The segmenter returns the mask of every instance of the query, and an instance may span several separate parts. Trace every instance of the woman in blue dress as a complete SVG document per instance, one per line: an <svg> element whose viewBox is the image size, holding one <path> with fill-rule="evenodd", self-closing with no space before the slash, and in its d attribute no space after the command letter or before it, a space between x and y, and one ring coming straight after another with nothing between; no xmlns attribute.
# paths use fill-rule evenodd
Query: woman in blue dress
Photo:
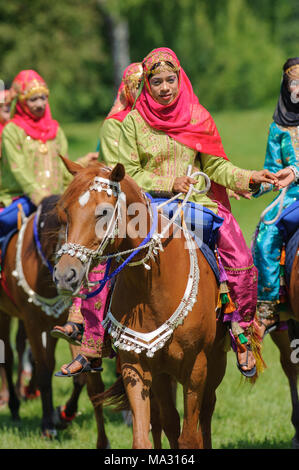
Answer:
<svg viewBox="0 0 299 470"><path fill-rule="evenodd" d="M281 262L284 239L282 235L274 221L282 210L299 200L299 188L298 184L299 178L299 57L288 59L283 67L283 75L279 99L273 116L273 120L269 131L264 168L276 174L283 183L279 188L287 186L283 199L282 205L280 204L283 195L278 199L281 193L276 198L278 204L271 205L258 226L252 249L255 264L259 271L258 288L258 300L257 311L261 326L262 337L267 332L277 327L279 323L280 304L284 301L283 294L281 270ZM273 189L272 185L263 183L253 197L258 197Z"/></svg>

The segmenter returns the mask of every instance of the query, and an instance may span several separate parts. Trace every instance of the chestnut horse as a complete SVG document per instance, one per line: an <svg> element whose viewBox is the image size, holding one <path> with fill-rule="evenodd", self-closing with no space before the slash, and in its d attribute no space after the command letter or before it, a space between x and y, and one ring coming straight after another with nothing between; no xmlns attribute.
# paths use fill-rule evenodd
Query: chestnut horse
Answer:
<svg viewBox="0 0 299 470"><path fill-rule="evenodd" d="M299 448L299 411L298 388L297 384L298 380L299 356L298 351L297 354L299 343L299 245L296 251L296 255L294 259L291 272L289 289L288 293L291 311L287 318L291 317L291 320L288 320L288 331L275 331L270 335L280 352L280 361L284 372L288 380L290 389L292 408L292 413L291 420L295 430L295 434L292 440L292 444L294 448ZM283 312L280 317L283 319Z"/></svg>
<svg viewBox="0 0 299 470"><path fill-rule="evenodd" d="M152 391L159 407L162 427L172 448L193 448L211 447L211 421L216 399L215 391L224 376L226 365L226 355L224 351L224 341L226 330L221 322L216 322L216 308L218 296L218 285L211 267L188 233L176 225L179 235L173 223L169 227L169 235L160 236L164 219L162 213L154 211L146 196L133 179L126 175L123 165L119 164L112 170L99 163L86 168L63 158L67 168L75 177L61 199L59 205L60 215L67 226L67 240L57 255L60 259L55 266L53 278L60 293L76 295L88 270L111 254L113 260L108 278L117 275L110 305L105 321L110 325L109 332L119 350L122 377L112 388L122 404L128 399L133 419L133 448L152 448L149 437L150 423L150 395ZM182 384L184 397L184 413L182 431L180 431L180 418L174 403L172 389L172 379ZM136 221L130 213L136 203L144 216L139 225L146 222L148 237L135 229Z"/></svg>
<svg viewBox="0 0 299 470"><path fill-rule="evenodd" d="M12 375L13 365L13 355L10 343L10 325L12 315L23 321L26 333L32 352L35 364L35 377L37 386L40 391L42 403L42 434L51 437L56 436L56 427L64 427L76 413L79 395L86 382L86 377L82 376L75 379L73 392L65 407L62 417L59 409L53 410L52 387L51 383L55 362L55 349L57 340L51 336L50 332L56 324L64 324L67 318L68 304L58 295L52 279L51 264L58 245L61 225L54 210L58 197L52 196L43 200L37 211L25 220L19 232L13 235L8 244L3 267L0 294L0 337L5 346L5 367L9 391L9 406L13 419L19 420L19 399L15 391ZM101 406L95 408L98 428L98 447L106 448L107 444ZM94 381L88 386L88 394L92 395L105 390L99 373L97 386Z"/></svg>

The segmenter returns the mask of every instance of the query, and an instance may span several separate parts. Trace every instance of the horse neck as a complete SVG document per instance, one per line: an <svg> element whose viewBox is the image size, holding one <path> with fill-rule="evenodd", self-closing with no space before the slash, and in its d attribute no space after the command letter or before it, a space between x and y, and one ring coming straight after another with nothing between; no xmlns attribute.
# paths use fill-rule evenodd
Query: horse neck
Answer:
<svg viewBox="0 0 299 470"><path fill-rule="evenodd" d="M37 291L40 295L46 294L46 297L51 296L51 291L56 294L56 290L53 283L51 273L48 267L43 262L36 245L34 235L34 218L32 217L29 221L25 232L23 241L22 260L23 271L29 285ZM41 233L40 238L41 246L46 246L47 238L45 234ZM54 244L53 242L53 251L50 253L54 255L55 251ZM47 249L47 255L49 259L49 253ZM58 236L57 235L56 244L58 240Z"/></svg>

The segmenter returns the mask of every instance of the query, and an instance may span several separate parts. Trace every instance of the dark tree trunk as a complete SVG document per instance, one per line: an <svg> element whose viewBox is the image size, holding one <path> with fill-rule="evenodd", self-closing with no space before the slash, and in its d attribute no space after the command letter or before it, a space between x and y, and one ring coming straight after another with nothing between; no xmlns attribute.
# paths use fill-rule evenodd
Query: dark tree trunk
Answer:
<svg viewBox="0 0 299 470"><path fill-rule="evenodd" d="M129 28L127 19L123 18L117 14L113 14L108 11L106 0L98 0L98 3L100 10L104 17L108 27L110 37L112 58L113 58L114 76L114 83L115 91L117 91L122 79L124 69L130 64L129 41Z"/></svg>

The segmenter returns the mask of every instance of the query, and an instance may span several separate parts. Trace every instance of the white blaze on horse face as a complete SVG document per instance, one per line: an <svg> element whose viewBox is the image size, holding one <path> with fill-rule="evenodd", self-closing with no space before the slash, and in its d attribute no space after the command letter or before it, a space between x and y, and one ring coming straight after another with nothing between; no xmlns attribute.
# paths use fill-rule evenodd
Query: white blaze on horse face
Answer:
<svg viewBox="0 0 299 470"><path fill-rule="evenodd" d="M83 207L87 204L90 198L90 191L88 190L79 197L79 204Z"/></svg>

